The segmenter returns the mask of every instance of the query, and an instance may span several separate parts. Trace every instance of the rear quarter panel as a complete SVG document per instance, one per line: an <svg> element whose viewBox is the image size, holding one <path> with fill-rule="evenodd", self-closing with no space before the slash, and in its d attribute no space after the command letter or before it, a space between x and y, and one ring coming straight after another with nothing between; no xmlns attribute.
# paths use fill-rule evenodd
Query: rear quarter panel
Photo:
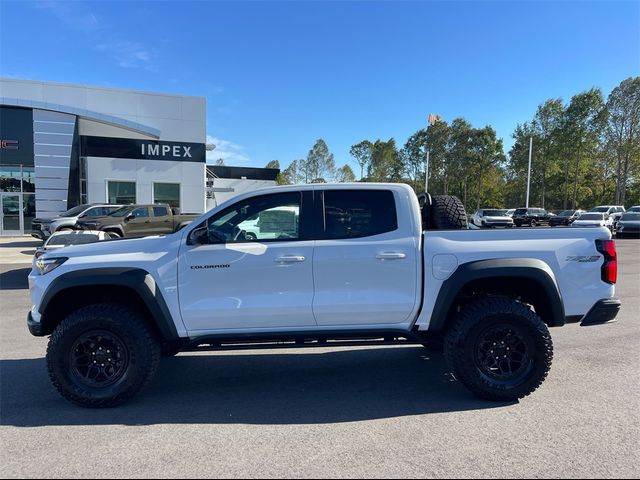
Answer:
<svg viewBox="0 0 640 480"><path fill-rule="evenodd" d="M595 239L611 239L611 234L607 228L571 229L557 229L545 228L533 230L475 230L426 232L424 236L425 294L423 309L416 323L422 331L428 329L436 300L443 282L451 276L459 265L479 260L510 258L532 258L541 260L547 264L553 272L563 301L566 316L584 315L600 299L613 297L614 293L614 286L601 281L601 269L605 258L596 250Z"/></svg>

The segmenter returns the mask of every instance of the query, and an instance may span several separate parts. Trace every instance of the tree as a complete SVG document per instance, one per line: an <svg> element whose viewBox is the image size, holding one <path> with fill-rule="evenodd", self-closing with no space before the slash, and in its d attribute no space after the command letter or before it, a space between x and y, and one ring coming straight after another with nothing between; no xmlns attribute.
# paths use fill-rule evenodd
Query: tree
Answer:
<svg viewBox="0 0 640 480"><path fill-rule="evenodd" d="M590 195L594 197L593 190L588 191L585 184L580 192L580 179L586 176L589 167L593 166L600 138L606 124L607 113L602 93L599 89L594 88L573 96L566 110L562 136L566 146L567 160L565 166L565 182L564 209L568 206L569 179L568 170L573 167L573 187L571 203L571 208L577 208L579 201Z"/></svg>
<svg viewBox="0 0 640 480"><path fill-rule="evenodd" d="M335 177L335 166L334 155L329 150L327 145L323 139L318 139L310 151L309 151L305 165L305 182L309 183L315 180L322 179L326 181L332 181Z"/></svg>
<svg viewBox="0 0 640 480"><path fill-rule="evenodd" d="M607 145L615 160L615 171L616 175L615 196L614 203L619 204L624 204L631 175L640 175L640 77L626 79L612 91L608 98L607 107L609 117L605 135Z"/></svg>
<svg viewBox="0 0 640 480"><path fill-rule="evenodd" d="M278 160L273 160L269 162L268 162L265 168L270 169L280 169L280 165Z"/></svg>
<svg viewBox="0 0 640 480"><path fill-rule="evenodd" d="M281 174L282 176L280 180L282 182L279 184L292 185L305 183L306 177L305 166L305 162L303 159L299 159L291 162L291 163Z"/></svg>
<svg viewBox="0 0 640 480"><path fill-rule="evenodd" d="M341 183L354 182L356 181L356 177L353 171L349 165L345 165L337 170L336 180Z"/></svg>
<svg viewBox="0 0 640 480"><path fill-rule="evenodd" d="M396 147L395 140L392 138L387 141L377 140L372 144L371 155L371 160L368 169L368 178L370 181L383 182L394 182L401 181L405 169L402 162L402 158Z"/></svg>
<svg viewBox="0 0 640 480"><path fill-rule="evenodd" d="M368 167L371 161L372 151L372 144L369 140L364 140L359 143L354 145L350 149L350 153L356 160L358 164L361 168L361 180L364 176L364 169Z"/></svg>

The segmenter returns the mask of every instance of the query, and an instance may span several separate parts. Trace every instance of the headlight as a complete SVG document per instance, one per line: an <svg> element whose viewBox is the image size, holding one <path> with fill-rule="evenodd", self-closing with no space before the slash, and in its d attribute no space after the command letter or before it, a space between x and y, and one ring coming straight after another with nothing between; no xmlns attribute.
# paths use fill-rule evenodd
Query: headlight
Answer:
<svg viewBox="0 0 640 480"><path fill-rule="evenodd" d="M44 275L52 271L61 265L69 259L66 257L55 257L53 258L46 258L48 259L39 258L36 262L36 266L40 274L40 275Z"/></svg>

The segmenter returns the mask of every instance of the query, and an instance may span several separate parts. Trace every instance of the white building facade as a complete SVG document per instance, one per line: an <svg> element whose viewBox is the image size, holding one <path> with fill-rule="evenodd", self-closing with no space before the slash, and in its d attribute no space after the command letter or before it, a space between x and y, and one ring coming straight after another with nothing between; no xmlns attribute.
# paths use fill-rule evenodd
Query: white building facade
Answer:
<svg viewBox="0 0 640 480"><path fill-rule="evenodd" d="M28 233L33 217L51 218L79 204L92 203L126 204L133 203L167 203L185 213L203 213L206 208L206 98L200 97L159 94L108 88L0 78L0 236Z"/></svg>

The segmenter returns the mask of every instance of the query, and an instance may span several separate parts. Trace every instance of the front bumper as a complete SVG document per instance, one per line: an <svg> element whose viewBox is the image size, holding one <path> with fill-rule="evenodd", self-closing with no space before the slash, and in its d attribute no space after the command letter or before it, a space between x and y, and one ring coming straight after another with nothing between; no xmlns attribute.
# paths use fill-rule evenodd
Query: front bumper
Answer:
<svg viewBox="0 0 640 480"><path fill-rule="evenodd" d="M33 336L40 337L45 336L45 335L42 323L38 322L34 320L31 312L29 312L27 316L27 324L29 331Z"/></svg>
<svg viewBox="0 0 640 480"><path fill-rule="evenodd" d="M613 322L615 319L621 307L621 301L617 298L613 298L609 299L603 299L597 302L581 321L581 326L586 326L599 325Z"/></svg>

